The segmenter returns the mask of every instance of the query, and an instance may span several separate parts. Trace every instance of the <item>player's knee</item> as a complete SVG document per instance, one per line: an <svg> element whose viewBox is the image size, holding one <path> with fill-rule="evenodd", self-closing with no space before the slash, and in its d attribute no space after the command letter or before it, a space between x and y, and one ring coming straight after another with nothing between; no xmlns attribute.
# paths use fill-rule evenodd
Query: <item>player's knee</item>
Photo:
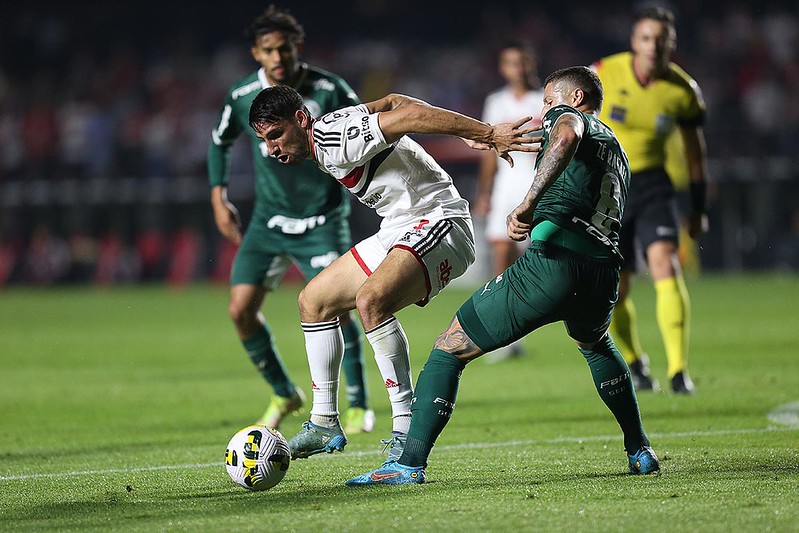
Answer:
<svg viewBox="0 0 799 533"><path fill-rule="evenodd" d="M335 318L332 313L332 307L328 305L323 297L323 293L318 291L313 284L308 284L300 293L298 299L298 304L301 320L305 322L321 322L331 320Z"/></svg>
<svg viewBox="0 0 799 533"><path fill-rule="evenodd" d="M380 321L386 313L384 299L382 295L372 290L367 286L363 286L356 295L355 305L360 315L365 324L373 324Z"/></svg>
<svg viewBox="0 0 799 533"><path fill-rule="evenodd" d="M228 313L230 318L238 328L246 328L257 320L257 314L258 310L240 302L236 301L230 301L228 308Z"/></svg>

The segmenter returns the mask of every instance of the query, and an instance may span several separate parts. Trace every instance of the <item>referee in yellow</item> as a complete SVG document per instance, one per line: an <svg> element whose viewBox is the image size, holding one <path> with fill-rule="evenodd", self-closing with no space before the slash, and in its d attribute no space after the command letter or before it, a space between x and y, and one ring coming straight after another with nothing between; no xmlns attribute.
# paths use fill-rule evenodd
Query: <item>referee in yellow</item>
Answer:
<svg viewBox="0 0 799 533"><path fill-rule="evenodd" d="M671 390L676 393L693 394L694 386L687 369L690 303L677 253L679 230L673 201L674 189L665 168L667 139L676 127L680 130L690 181L691 212L687 215L688 233L696 239L709 228L706 210L706 182L707 168L705 142L702 127L705 116L705 105L698 85L688 74L669 60L676 47L676 33L673 14L663 7L646 7L634 16L631 38L631 50L606 57L591 65L604 85L605 101L599 118L613 129L628 155L632 173L627 203L622 220L620 248L625 258L619 289L619 300L613 315L611 335L629 364L636 390L658 389L657 381L650 375L647 356L638 339L635 308L629 294L636 263L636 245L643 252L656 289L656 314L666 353Z"/></svg>

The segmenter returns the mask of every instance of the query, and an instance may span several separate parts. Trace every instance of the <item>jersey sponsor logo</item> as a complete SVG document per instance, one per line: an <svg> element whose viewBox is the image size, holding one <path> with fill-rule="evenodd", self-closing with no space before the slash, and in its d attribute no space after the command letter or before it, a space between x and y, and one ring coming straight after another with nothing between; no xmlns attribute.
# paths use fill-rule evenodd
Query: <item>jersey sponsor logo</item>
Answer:
<svg viewBox="0 0 799 533"><path fill-rule="evenodd" d="M617 256L621 256L621 254L612 240L599 229L585 220L575 216L572 218L572 222L579 224L583 226L587 234L597 239L604 245L610 248L611 252Z"/></svg>
<svg viewBox="0 0 799 533"><path fill-rule="evenodd" d="M279 228L283 234L296 235L302 234L326 223L326 218L324 215L314 216L303 219L297 219L286 217L282 215L276 215L271 217L267 223L268 229Z"/></svg>
<svg viewBox="0 0 799 533"><path fill-rule="evenodd" d="M351 140L351 139L355 139L359 134L359 130L357 126L352 126L347 129L347 138Z"/></svg>
<svg viewBox="0 0 799 533"><path fill-rule="evenodd" d="M330 251L323 255L315 256L311 257L310 262L310 266L313 268L324 268L328 266L336 259L341 255L335 251Z"/></svg>
<svg viewBox="0 0 799 533"><path fill-rule="evenodd" d="M443 288L451 281L451 277L453 268L447 259L446 259L440 263L438 267L439 286Z"/></svg>
<svg viewBox="0 0 799 533"><path fill-rule="evenodd" d="M619 122L624 123L627 111L627 109L621 106L615 105L611 107L610 117L611 119Z"/></svg>
<svg viewBox="0 0 799 533"><path fill-rule="evenodd" d="M377 192L363 199L362 203L368 207L372 208L382 199L382 195Z"/></svg>
<svg viewBox="0 0 799 533"><path fill-rule="evenodd" d="M369 115L362 116L362 122L361 127L363 134L364 142L368 143L374 140L374 135L371 133L369 119Z"/></svg>
<svg viewBox="0 0 799 533"><path fill-rule="evenodd" d="M260 90L262 87L261 80L256 80L246 85L239 87L232 91L231 96L232 99L235 100L242 96L244 96L256 90Z"/></svg>

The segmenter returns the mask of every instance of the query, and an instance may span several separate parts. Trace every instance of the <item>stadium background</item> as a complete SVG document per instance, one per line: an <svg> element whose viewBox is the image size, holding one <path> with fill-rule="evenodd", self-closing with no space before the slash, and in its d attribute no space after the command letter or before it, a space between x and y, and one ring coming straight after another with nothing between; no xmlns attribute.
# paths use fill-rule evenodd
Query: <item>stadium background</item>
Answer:
<svg viewBox="0 0 799 533"><path fill-rule="evenodd" d="M16 284L91 283L105 284L165 280L178 284L207 279L225 281L233 249L218 234L213 224L205 168L206 149L218 111L229 84L258 66L250 59L243 29L269 2L29 2L4 2L0 24L0 286ZM711 232L701 240L701 260L705 270L799 270L799 68L799 15L793 2L728 3L719 6L681 0L667 5L677 14L678 48L675 60L699 81L708 105L707 137L710 159ZM541 75L570 64L588 64L604 55L627 49L632 3L607 1L599 8L578 1L564 14L553 5L526 1L489 3L360 0L349 3L285 2L307 30L304 60L342 75L365 101L393 90L424 98L432 103L479 116L484 96L501 84L495 68L495 48L511 35L525 36L538 48ZM477 157L456 141L428 136L421 140L453 176L465 197L474 194ZM235 148L230 195L246 216L252 193L249 145L240 141ZM355 201L352 228L356 240L372 232L377 219Z"/></svg>

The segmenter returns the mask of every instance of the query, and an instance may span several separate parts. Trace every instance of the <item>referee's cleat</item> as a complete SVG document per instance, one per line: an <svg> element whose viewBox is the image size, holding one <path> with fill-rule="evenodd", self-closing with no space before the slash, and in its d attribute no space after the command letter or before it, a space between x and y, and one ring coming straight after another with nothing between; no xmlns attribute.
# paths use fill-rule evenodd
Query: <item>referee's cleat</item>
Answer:
<svg viewBox="0 0 799 533"><path fill-rule="evenodd" d="M351 479L344 483L348 486L387 485L421 484L426 481L426 477L424 467L412 467L400 464L394 461L384 463L381 467Z"/></svg>
<svg viewBox="0 0 799 533"><path fill-rule="evenodd" d="M319 453L332 453L335 451L342 451L347 443L347 439L340 426L329 428L316 425L309 420L302 424L302 429L288 441L292 459L306 458Z"/></svg>
<svg viewBox="0 0 799 533"><path fill-rule="evenodd" d="M691 379L685 371L679 371L671 379L671 388L674 393L681 394L692 395L695 391L695 387Z"/></svg>
<svg viewBox="0 0 799 533"><path fill-rule="evenodd" d="M650 446L643 446L633 455L628 454L629 467L630 473L635 475L640 474L648 474L656 472L660 470L659 461L654 451Z"/></svg>
<svg viewBox="0 0 799 533"><path fill-rule="evenodd" d="M629 364L630 372L634 387L636 391L655 391L659 390L659 383L650 375L648 356L644 353L640 358Z"/></svg>

